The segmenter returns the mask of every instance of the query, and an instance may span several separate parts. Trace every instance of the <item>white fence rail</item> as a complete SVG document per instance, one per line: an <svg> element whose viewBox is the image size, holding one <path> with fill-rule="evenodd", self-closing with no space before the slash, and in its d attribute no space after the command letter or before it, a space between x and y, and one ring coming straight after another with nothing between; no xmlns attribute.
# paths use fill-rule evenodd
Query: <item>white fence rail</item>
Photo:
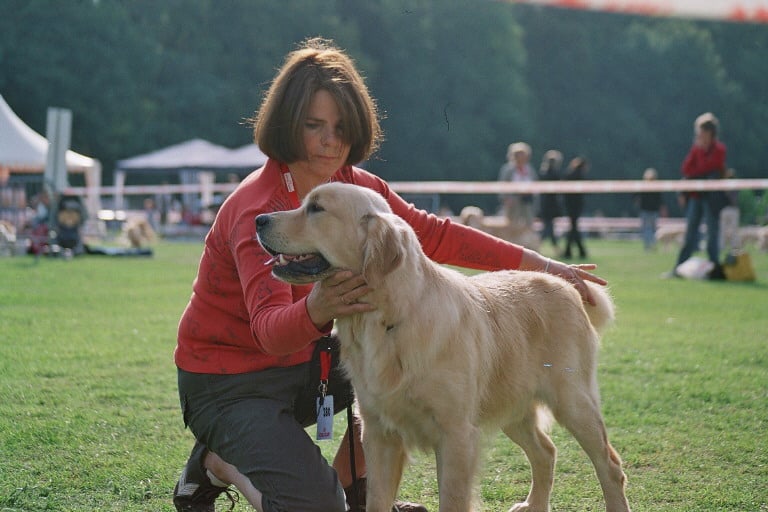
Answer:
<svg viewBox="0 0 768 512"><path fill-rule="evenodd" d="M454 194L545 193L632 193L656 191L667 192L727 190L726 191L747 189L762 190L768 189L768 179L724 179L720 180L658 180L654 181L632 180L539 181L522 183L491 181L389 181L390 188L401 194ZM131 185L121 187L105 186L98 189L99 196L141 195L211 192L228 193L235 189L236 184L228 183L203 184ZM84 196L86 192L86 187L68 187L64 192L68 194Z"/></svg>

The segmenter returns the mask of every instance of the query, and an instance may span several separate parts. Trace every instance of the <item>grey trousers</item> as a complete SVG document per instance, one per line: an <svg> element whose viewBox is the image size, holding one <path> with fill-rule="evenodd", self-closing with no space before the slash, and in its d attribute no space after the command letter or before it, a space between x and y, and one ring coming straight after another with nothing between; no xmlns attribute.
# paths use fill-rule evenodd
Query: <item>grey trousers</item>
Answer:
<svg viewBox="0 0 768 512"><path fill-rule="evenodd" d="M335 471L322 456L319 448L303 429L316 421L317 382L312 362L293 367L269 369L252 373L232 375L196 374L178 370L179 393L185 425L189 427L196 439L248 477L256 488L263 494L262 507L267 512L344 512L346 507L344 493ZM329 394L333 394L336 412L344 409L352 400L351 387L339 368L334 368L329 379Z"/></svg>

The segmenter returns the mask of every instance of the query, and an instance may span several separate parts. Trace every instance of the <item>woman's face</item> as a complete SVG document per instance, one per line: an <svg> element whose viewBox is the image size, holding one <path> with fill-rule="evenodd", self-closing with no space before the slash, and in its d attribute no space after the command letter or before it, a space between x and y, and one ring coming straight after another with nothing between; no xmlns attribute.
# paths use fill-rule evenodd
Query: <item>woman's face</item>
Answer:
<svg viewBox="0 0 768 512"><path fill-rule="evenodd" d="M350 146L342 141L341 114L333 97L328 91L320 90L312 96L303 128L303 140L306 157L305 161L296 163L302 169L309 172L316 178L327 179L346 163L350 150Z"/></svg>
<svg viewBox="0 0 768 512"><path fill-rule="evenodd" d="M695 138L695 143L699 146L703 148L708 148L712 143L714 138L712 133L709 131L699 129L701 130L697 130Z"/></svg>
<svg viewBox="0 0 768 512"><path fill-rule="evenodd" d="M518 151L513 154L514 161L517 166L522 167L529 163L530 159L528 153L522 151Z"/></svg>

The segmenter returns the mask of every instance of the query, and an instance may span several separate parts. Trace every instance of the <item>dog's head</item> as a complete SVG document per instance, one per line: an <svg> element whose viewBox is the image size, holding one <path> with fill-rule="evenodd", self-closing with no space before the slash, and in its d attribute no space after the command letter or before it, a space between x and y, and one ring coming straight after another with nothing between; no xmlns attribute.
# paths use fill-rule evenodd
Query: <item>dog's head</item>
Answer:
<svg viewBox="0 0 768 512"><path fill-rule="evenodd" d="M461 210L460 215L460 219L462 224L473 227L478 229L482 228L483 221L484 215L483 210L478 207L474 206L466 206Z"/></svg>
<svg viewBox="0 0 768 512"><path fill-rule="evenodd" d="M370 284L393 270L401 263L404 253L404 237L408 228L404 221L392 213L384 198L370 189L344 183L329 183L315 188L306 196L301 207L295 210L259 215L255 220L258 239L263 248L272 256L273 275L279 279L294 284L305 284L321 280L341 269L346 269L362 274Z"/></svg>

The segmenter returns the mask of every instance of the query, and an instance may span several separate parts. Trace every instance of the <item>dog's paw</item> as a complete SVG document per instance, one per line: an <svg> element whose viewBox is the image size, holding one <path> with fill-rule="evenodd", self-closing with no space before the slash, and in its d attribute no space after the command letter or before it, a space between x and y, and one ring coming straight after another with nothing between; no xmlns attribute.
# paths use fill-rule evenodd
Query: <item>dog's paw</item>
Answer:
<svg viewBox="0 0 768 512"><path fill-rule="evenodd" d="M548 506L543 509L536 508L532 506L527 502L523 502L515 504L512 508L510 508L508 512L549 512Z"/></svg>

